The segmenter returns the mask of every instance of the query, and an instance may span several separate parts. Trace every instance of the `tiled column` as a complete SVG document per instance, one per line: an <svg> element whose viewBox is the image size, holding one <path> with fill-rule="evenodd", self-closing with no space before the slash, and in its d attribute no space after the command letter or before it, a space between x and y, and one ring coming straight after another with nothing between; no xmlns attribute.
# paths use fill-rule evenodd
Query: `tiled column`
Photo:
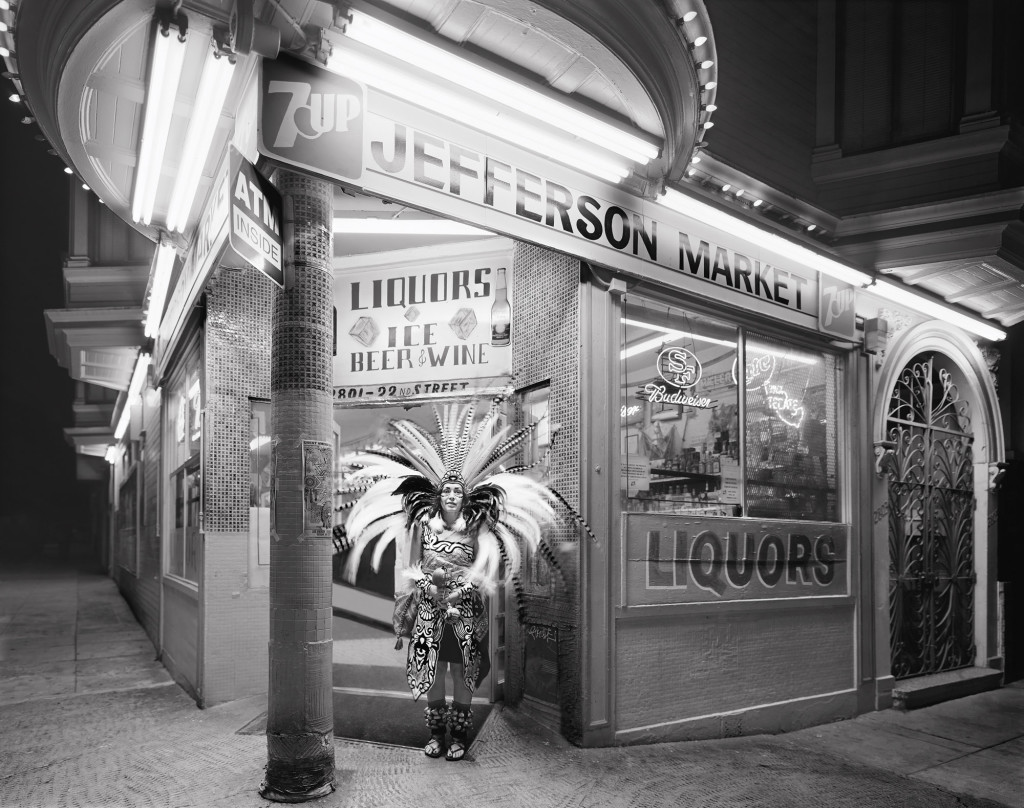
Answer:
<svg viewBox="0 0 1024 808"><path fill-rule="evenodd" d="M271 506L268 762L261 796L275 801L298 802L331 793L335 784L333 736L331 559L332 383L332 319L333 289L332 186L326 182L282 169L276 181L284 201L286 241L291 230L293 248L285 250L287 289L275 299L272 322L271 371L272 434L274 471Z"/></svg>

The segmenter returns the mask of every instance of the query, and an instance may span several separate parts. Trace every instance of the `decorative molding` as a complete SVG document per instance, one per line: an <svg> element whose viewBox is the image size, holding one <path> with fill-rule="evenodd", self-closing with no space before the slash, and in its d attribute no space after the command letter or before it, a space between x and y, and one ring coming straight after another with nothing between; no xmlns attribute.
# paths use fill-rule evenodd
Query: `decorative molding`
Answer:
<svg viewBox="0 0 1024 808"><path fill-rule="evenodd" d="M1001 353L999 349L993 346L978 346L987 366L988 370L997 393L998 393L998 373L1001 357Z"/></svg>
<svg viewBox="0 0 1024 808"><path fill-rule="evenodd" d="M988 465L988 491L993 492L997 491L1001 484L1010 465L1005 462L995 462Z"/></svg>
<svg viewBox="0 0 1024 808"><path fill-rule="evenodd" d="M895 454L896 443L892 441L883 440L874 442L875 470L876 476L880 479L896 480L898 475L898 465Z"/></svg>
<svg viewBox="0 0 1024 808"><path fill-rule="evenodd" d="M975 217L989 219L995 217L1005 217L1009 219L1019 219L1021 208L1024 204L1024 186L952 200L902 207L896 209L845 216L836 225L837 236L843 238L864 235L876 236L878 232L908 228L921 228L929 225L944 226L951 221L958 222Z"/></svg>
<svg viewBox="0 0 1024 808"><path fill-rule="evenodd" d="M839 158L831 161L820 159L812 163L812 177L819 185L869 178L894 171L938 166L952 161L987 156L996 157L1009 138L1010 126L1004 125L903 146L880 150L872 153Z"/></svg>

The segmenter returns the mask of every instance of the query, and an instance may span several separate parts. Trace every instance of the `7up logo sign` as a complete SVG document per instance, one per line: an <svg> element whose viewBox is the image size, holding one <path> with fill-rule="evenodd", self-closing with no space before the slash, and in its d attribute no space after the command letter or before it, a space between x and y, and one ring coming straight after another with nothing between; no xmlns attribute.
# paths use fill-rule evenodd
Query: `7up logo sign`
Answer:
<svg viewBox="0 0 1024 808"><path fill-rule="evenodd" d="M366 89L356 82L301 61L281 57L273 61L263 60L259 114L259 148L262 153L282 161L334 179L357 180L362 176L362 156Z"/></svg>

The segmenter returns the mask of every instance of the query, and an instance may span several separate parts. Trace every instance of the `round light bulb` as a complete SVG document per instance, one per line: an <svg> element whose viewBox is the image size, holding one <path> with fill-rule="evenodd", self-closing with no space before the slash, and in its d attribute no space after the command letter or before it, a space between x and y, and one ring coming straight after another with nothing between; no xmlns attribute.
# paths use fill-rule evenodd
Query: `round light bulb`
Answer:
<svg viewBox="0 0 1024 808"><path fill-rule="evenodd" d="M685 13L682 18L684 22L689 22L693 20L697 15L697 11L692 10Z"/></svg>

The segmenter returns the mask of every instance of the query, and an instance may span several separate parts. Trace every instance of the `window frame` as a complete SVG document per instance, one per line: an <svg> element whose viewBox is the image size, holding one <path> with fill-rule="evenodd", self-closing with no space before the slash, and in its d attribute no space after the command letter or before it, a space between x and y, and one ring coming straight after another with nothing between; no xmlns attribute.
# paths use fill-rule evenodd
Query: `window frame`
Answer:
<svg viewBox="0 0 1024 808"><path fill-rule="evenodd" d="M777 342L794 350L831 357L830 370L834 378L835 389L833 393L835 400L834 479L823 478L826 485L822 490L835 496L834 512L829 518L755 515L749 515L747 482L750 472L747 456L747 436L750 426L747 422L747 391L737 392L739 433L736 438L738 444L739 490L739 509L721 515L726 518L781 519L792 521L825 522L832 524L849 524L850 503L849 490L851 472L847 462L850 433L846 396L853 382L846 351L832 344L827 337L802 329L788 332L782 324L754 315L749 318L737 311L709 305L691 298L650 289L622 296L619 319L627 318L631 303L675 310L676 314L705 316L734 329L737 337L736 359L738 367L746 367L747 344L752 340ZM617 489L622 514L642 512L640 508L630 508L631 498L626 486L626 468L629 456L625 447L628 423L620 420L620 439L614 442L621 472ZM625 333L624 328L617 331L614 338L614 350L620 394L620 407L628 403L624 390L628 393L627 370L628 357L621 357ZM674 510L657 511L666 515L689 515L699 518L698 513L688 514L681 508Z"/></svg>
<svg viewBox="0 0 1024 808"><path fill-rule="evenodd" d="M197 592L202 569L202 543L204 500L203 434L205 430L205 377L201 346L201 333L196 333L189 339L184 339L180 360L171 373L163 395L162 486L165 493L163 500L166 504L162 516L163 534L161 564L163 577L190 591ZM185 477L192 471L198 474L198 489L195 526L183 521L182 528L177 527L179 507L188 510L189 502L185 488ZM195 579L188 577L188 531L191 527L195 532ZM175 546L180 540L181 572L174 568ZM183 497L179 503L177 484L180 477ZM181 423L180 412L184 402L185 422ZM179 441L179 429L184 426L184 439ZM198 386L197 395L190 394ZM186 447L184 451L179 447L182 442Z"/></svg>

